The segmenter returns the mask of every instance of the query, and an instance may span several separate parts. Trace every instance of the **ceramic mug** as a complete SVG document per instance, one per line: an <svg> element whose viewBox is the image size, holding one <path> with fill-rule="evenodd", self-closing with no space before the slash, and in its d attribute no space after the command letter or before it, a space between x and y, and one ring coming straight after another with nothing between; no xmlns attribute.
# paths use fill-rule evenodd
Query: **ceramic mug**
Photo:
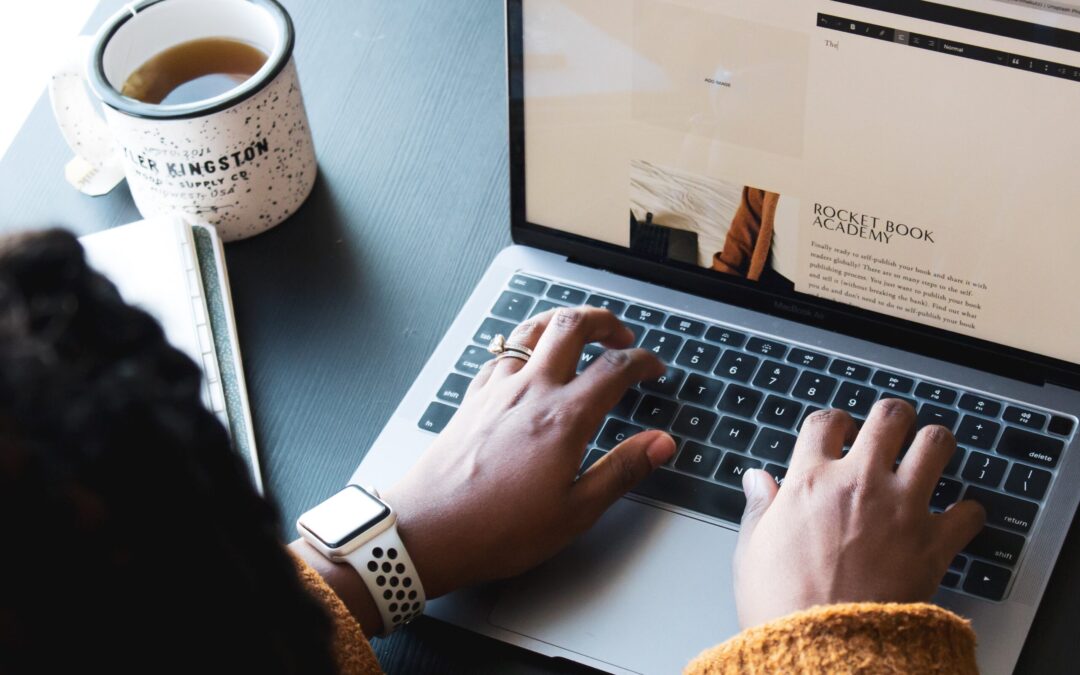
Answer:
<svg viewBox="0 0 1080 675"><path fill-rule="evenodd" d="M294 28L286 11L276 0L143 0L128 5L105 23L95 36L76 48L73 58L53 76L49 90L55 117L64 137L76 156L65 168L66 179L86 194L104 195L126 177L137 208L145 218L179 214L190 221L214 224L225 241L247 238L273 227L295 212L311 192L317 171L312 139L293 58ZM269 56L263 66L242 84L214 98L178 105L149 104L121 95L120 90L130 74L159 52L186 41L221 36L252 44ZM96 113L83 79L103 105L104 119Z"/></svg>

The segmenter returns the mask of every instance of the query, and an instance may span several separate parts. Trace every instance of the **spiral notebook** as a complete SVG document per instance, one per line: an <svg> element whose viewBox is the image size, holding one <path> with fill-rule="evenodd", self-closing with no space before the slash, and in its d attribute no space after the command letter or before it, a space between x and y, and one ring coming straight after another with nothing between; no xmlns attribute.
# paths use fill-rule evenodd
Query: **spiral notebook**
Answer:
<svg viewBox="0 0 1080 675"><path fill-rule="evenodd" d="M229 432L234 447L248 466L252 480L259 491L263 489L222 244L213 227L187 224L175 218L154 218L85 236L80 239L90 265L110 279L126 301L148 312L160 322L170 343L198 363L204 372L202 396L205 404L221 421Z"/></svg>

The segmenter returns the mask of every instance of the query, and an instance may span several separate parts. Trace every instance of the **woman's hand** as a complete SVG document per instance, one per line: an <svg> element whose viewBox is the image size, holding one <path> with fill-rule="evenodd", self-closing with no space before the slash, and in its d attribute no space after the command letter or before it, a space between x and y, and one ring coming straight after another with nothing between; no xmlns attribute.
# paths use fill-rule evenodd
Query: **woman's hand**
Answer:
<svg viewBox="0 0 1080 675"><path fill-rule="evenodd" d="M940 515L928 512L934 488L957 445L951 433L940 425L921 429L899 466L894 464L902 449L911 439L916 415L910 405L897 399L885 399L876 404L859 433L850 415L838 410L814 412L804 423L782 489L763 471L750 471L743 477L748 499L734 564L736 600L741 626L750 627L814 605L864 601L929 601L954 557L981 529L986 515L978 503L964 500ZM847 456L842 456L842 447L852 444Z"/></svg>
<svg viewBox="0 0 1080 675"><path fill-rule="evenodd" d="M528 363L512 358L492 360L477 374L457 414L401 482L383 494L397 513L398 528L429 597L437 597L462 586L516 575L547 559L589 528L613 502L676 452L674 442L665 432L644 432L624 441L575 481L586 447L604 418L632 384L664 374L666 368L646 350L626 350L634 335L606 310L585 307L544 313L519 325L507 342L535 349ZM574 375L584 345L596 341L609 348L580 375Z"/></svg>

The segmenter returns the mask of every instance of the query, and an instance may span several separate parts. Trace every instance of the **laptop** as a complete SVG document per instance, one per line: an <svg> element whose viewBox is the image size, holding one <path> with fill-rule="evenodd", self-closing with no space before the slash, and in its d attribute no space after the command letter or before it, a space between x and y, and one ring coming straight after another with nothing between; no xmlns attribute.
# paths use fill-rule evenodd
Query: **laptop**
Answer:
<svg viewBox="0 0 1080 675"><path fill-rule="evenodd" d="M799 426L810 411L836 406L861 419L881 397L901 397L917 408L919 423L951 427L960 443L927 508L939 510L966 496L987 505L987 527L954 560L933 601L971 619L979 636L978 663L985 673L1012 672L1080 499L1080 452L1076 440L1080 404L1079 193L1075 150L1080 147L1080 10L1011 0L896 1L860 0L508 0L507 16L512 246L498 254L355 474L360 484L391 485L413 464L454 413L493 336L548 308L586 304L613 310L669 368L663 377L631 389L606 419L581 460L587 466L637 429L663 428L678 439L678 455L613 507L590 532L549 562L520 578L451 595L429 604L429 615L530 650L615 673L673 673L702 651L738 633L730 567L742 510L741 475L749 467L765 468L781 484ZM601 348L586 347L578 367L587 368Z"/></svg>

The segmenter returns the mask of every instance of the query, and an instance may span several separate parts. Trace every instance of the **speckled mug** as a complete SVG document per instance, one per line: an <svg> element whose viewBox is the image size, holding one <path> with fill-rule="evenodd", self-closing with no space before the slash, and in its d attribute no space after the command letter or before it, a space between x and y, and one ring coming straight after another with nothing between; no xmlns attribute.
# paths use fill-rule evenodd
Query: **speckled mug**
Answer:
<svg viewBox="0 0 1080 675"><path fill-rule="evenodd" d="M294 30L288 14L276 0L144 0L130 4L107 22L89 43L89 56L55 74L49 91L58 125L76 157L66 168L67 179L86 194L105 194L125 176L137 208L145 218L177 213L192 221L214 224L226 242L256 235L279 224L297 210L311 192L317 171L312 139L293 58ZM228 37L256 45L269 55L265 64L247 81L218 97L183 105L149 105L118 93L129 74L157 53L182 42L209 37ZM97 114L83 84L84 75L94 93L104 104L104 121Z"/></svg>

